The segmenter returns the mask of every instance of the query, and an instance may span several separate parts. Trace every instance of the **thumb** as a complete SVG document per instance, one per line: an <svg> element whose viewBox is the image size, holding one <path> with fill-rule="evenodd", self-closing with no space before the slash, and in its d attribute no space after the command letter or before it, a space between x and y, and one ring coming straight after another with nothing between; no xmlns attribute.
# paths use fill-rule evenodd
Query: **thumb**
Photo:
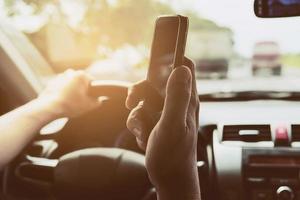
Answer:
<svg viewBox="0 0 300 200"><path fill-rule="evenodd" d="M164 106L162 113L162 121L167 122L173 123L180 122L185 122L188 109L191 96L192 82L192 77L191 72L189 68L185 66L181 66L174 69L168 80L166 92L166 96Z"/></svg>

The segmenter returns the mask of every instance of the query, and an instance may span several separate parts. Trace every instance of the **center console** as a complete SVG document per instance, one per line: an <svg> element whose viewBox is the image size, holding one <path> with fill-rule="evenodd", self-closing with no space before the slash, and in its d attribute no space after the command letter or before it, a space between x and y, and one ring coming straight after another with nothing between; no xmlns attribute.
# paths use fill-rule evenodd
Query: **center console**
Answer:
<svg viewBox="0 0 300 200"><path fill-rule="evenodd" d="M300 151L294 150L291 148L277 148L266 150L259 150L249 149L245 148L247 149L243 149L243 164L242 171L245 194L248 194L246 199L253 200L267 199L270 200L274 199L283 200L287 200L300 199L300 183L299 179L300 159Z"/></svg>
<svg viewBox="0 0 300 200"><path fill-rule="evenodd" d="M224 124L219 126L213 135L213 143L214 161L218 188L220 195L220 199L233 200L243 199L248 200L300 200L300 177L300 125L257 124L254 125L246 124L233 125L229 124Z"/></svg>

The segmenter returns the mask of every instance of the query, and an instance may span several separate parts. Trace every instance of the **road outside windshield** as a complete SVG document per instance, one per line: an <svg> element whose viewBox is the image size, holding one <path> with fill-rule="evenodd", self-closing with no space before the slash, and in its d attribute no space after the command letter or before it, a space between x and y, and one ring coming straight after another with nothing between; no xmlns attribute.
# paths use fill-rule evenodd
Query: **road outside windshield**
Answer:
<svg viewBox="0 0 300 200"><path fill-rule="evenodd" d="M88 1L80 0L43 1L29 0L5 0L0 3L1 11L0 16L10 21L17 29L24 32L58 73L70 67L77 69L84 69L97 78L103 80L116 80L133 82L145 78L149 60L149 55L155 19L160 14L181 14L189 17L190 25L186 54L194 60L196 65L196 74L199 93L204 93L257 90L288 91L300 91L300 43L299 39L300 31L300 17L273 19L265 19L255 18L252 0L228 0L224 1L214 0L145 0L141 1L131 0L92 0Z"/></svg>

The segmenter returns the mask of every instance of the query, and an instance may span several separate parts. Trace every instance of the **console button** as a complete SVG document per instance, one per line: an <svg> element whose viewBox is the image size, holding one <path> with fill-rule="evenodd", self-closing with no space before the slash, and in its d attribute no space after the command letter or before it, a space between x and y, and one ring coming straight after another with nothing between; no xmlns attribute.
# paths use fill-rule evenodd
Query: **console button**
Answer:
<svg viewBox="0 0 300 200"><path fill-rule="evenodd" d="M277 200L293 200L294 198L294 193L292 189L290 187L286 186L281 186L277 189L276 194L277 196Z"/></svg>
<svg viewBox="0 0 300 200"><path fill-rule="evenodd" d="M288 130L286 126L278 126L275 130L275 146L288 146L290 145L289 142Z"/></svg>
<svg viewBox="0 0 300 200"><path fill-rule="evenodd" d="M249 177L246 179L249 184L256 184L254 185L259 184L265 184L267 181L267 179L263 177Z"/></svg>

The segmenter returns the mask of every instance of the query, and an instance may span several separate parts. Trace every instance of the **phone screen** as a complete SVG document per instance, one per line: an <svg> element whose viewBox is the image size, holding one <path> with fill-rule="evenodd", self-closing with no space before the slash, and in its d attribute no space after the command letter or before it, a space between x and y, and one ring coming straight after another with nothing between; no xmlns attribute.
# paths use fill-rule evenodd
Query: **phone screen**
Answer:
<svg viewBox="0 0 300 200"><path fill-rule="evenodd" d="M155 31L153 40L152 45L150 62L147 79L151 84L160 94L163 98L165 95L166 86L169 75L172 71L175 59L176 53L177 40L179 32L179 28L180 22L178 17L162 17L157 20L156 23Z"/></svg>

